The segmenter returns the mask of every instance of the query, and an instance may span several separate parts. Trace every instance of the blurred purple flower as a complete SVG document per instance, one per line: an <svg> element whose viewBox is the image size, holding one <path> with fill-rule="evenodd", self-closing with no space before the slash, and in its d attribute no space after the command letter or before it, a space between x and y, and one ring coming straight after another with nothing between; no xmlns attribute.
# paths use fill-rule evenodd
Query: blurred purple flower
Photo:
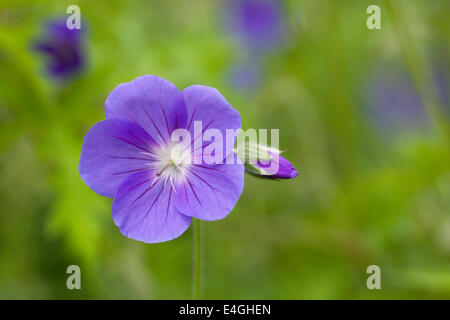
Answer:
<svg viewBox="0 0 450 320"><path fill-rule="evenodd" d="M34 44L34 49L45 55L47 59L47 71L53 78L64 79L69 78L82 70L85 60L83 48L83 34L82 29L69 29L67 28L65 19L49 21L45 27L45 32L41 39Z"/></svg>
<svg viewBox="0 0 450 320"><path fill-rule="evenodd" d="M376 123L384 129L393 129L409 127L412 128L425 128L427 119L426 111L421 97L415 86L411 77L406 71L398 67L380 67L371 80L369 94L371 114ZM448 111L449 100L448 85L448 75L440 69L435 69L432 75L433 85L440 103L445 107L444 111Z"/></svg>
<svg viewBox="0 0 450 320"><path fill-rule="evenodd" d="M393 127L405 125L418 125L424 122L426 116L418 93L415 89L411 79L406 73L397 70L393 72L390 70L376 75L373 82L371 97L372 113L376 122L383 127Z"/></svg>
<svg viewBox="0 0 450 320"><path fill-rule="evenodd" d="M260 54L277 46L282 42L283 34L283 19L281 7L281 1L277 0L230 0L227 9L228 18L227 16L228 23L233 33L241 43L244 46L251 52L255 54Z"/></svg>
<svg viewBox="0 0 450 320"><path fill-rule="evenodd" d="M236 63L231 72L230 80L233 86L240 90L249 91L256 88L260 84L261 76L264 70L264 58L266 54L273 50L278 50L285 40L285 24L283 12L283 0L231 0L227 1L225 13L226 22L232 34L237 40L247 55L246 61Z"/></svg>
<svg viewBox="0 0 450 320"><path fill-rule="evenodd" d="M183 148L182 144L171 140L172 133L177 129L187 129L194 141L193 127L196 121L200 121L210 128L218 129L224 138L226 129L238 129L241 125L240 116L217 90L209 87L197 85L186 88L180 92L171 82L155 76L145 75L130 82L121 84L112 91L105 102L106 120L97 123L85 136L80 158L79 171L82 179L92 190L101 195L114 198L112 206L112 218L120 230L127 237L149 243L168 241L179 236L188 228L192 217L204 220L215 220L224 218L233 208L241 194L244 183L244 167L232 151L223 157L234 157L233 164L199 164L189 161L195 152L195 148ZM207 141L200 140L202 153L208 145Z"/></svg>

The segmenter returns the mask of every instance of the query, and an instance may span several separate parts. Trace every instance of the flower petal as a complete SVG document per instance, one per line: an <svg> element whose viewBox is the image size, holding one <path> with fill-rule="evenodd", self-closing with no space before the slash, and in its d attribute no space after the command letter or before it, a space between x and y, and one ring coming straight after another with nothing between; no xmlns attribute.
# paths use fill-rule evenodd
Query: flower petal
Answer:
<svg viewBox="0 0 450 320"><path fill-rule="evenodd" d="M204 220L217 220L225 218L235 205L242 192L244 184L244 166L235 154L229 156L234 158L234 164L226 164L211 166L192 164L187 171L187 180L181 185L177 186L176 201L177 209L185 215Z"/></svg>
<svg viewBox="0 0 450 320"><path fill-rule="evenodd" d="M136 122L140 125L159 143L163 141L167 143L173 130L180 127L184 127L186 122L186 111L181 94L175 86L170 82L157 76L145 75L135 79L131 82L119 84L109 95L105 103L105 108L106 118L122 117L130 119Z"/></svg>
<svg viewBox="0 0 450 320"><path fill-rule="evenodd" d="M130 238L148 243L154 243L167 241L175 238L181 235L190 225L191 218L179 213L175 205L175 192L170 184L160 179L153 183L155 172L140 172L135 174L128 176L118 189L112 205L112 214L114 222L119 228L122 234Z"/></svg>
<svg viewBox="0 0 450 320"><path fill-rule="evenodd" d="M150 137L146 131L133 121L121 118L116 118L102 121L93 126L84 138L79 165L79 173L84 182L94 191L103 196L112 197L121 183L128 174L149 169L149 163L155 160L151 155L151 149L155 144L154 140Z"/></svg>
<svg viewBox="0 0 450 320"><path fill-rule="evenodd" d="M223 146L222 153L223 157L221 160L225 159L233 150L235 138L231 141L227 141L226 136L226 129L232 129L235 131L241 128L241 120L239 112L233 108L231 106L220 93L217 89L200 85L194 85L186 88L182 92L187 112L187 123L186 127L191 135L191 149L194 154L194 161L196 161L196 154L200 148L203 149L211 143L209 140L201 141L202 137L207 129L218 129L222 135ZM201 121L202 129L195 133L194 129L196 121ZM197 142L199 146L197 148Z"/></svg>

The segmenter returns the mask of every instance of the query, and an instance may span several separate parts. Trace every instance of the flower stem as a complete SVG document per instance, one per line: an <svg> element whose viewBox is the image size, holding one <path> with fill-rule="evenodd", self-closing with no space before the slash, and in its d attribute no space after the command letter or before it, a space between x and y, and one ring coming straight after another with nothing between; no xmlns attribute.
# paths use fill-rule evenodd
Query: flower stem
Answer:
<svg viewBox="0 0 450 320"><path fill-rule="evenodd" d="M194 220L194 266L193 271L194 269L193 284L193 297L195 301L201 299L202 283L202 267L203 262L202 255L202 227L201 220L195 219Z"/></svg>

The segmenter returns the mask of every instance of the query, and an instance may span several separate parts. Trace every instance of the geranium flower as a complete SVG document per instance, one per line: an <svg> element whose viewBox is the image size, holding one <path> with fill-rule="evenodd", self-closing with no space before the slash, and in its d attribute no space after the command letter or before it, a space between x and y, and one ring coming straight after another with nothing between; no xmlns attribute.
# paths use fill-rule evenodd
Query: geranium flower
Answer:
<svg viewBox="0 0 450 320"><path fill-rule="evenodd" d="M113 220L126 237L149 243L168 241L179 236L188 228L192 217L204 220L216 220L224 218L234 207L242 191L244 183L244 167L231 150L227 154L224 143L223 160L208 165L205 161L198 162L198 154L214 153L222 150L208 150L211 141L204 141L199 137L194 137L194 122L201 121L203 125L203 133L208 129L217 129L225 138L227 129L240 130L241 123L239 114L216 89L199 85L190 86L180 92L173 84L166 80L155 76L146 75L118 86L111 92L105 103L106 120L97 123L87 134L84 139L79 166L79 171L82 179L91 189L102 196L113 197L112 212ZM185 129L193 139L190 144L171 140L173 132L178 129ZM233 164L224 163L231 158ZM200 148L196 146L200 140Z"/></svg>
<svg viewBox="0 0 450 320"><path fill-rule="evenodd" d="M53 20L47 23L45 29L45 33L41 39L35 43L34 47L37 51L46 55L47 59L47 70L50 75L56 78L61 79L70 77L81 71L84 65L84 60L85 60L82 43L83 37L82 29L67 29L66 20L62 19L60 20Z"/></svg>
<svg viewBox="0 0 450 320"><path fill-rule="evenodd" d="M267 53L274 51L279 50L286 41L286 21L283 13L284 1L278 0L230 0L226 2L225 11L225 19L229 29L245 53L245 59L236 63L230 71L230 79L232 86L241 91L250 91L258 87L264 74L264 60Z"/></svg>

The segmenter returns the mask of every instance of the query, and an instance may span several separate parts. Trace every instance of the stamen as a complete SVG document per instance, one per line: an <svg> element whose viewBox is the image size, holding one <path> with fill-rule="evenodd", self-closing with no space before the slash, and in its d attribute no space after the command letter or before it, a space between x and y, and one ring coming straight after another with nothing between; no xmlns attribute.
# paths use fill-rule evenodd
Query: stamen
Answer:
<svg viewBox="0 0 450 320"><path fill-rule="evenodd" d="M159 177L157 174L152 182L151 187L153 187L153 186L157 181Z"/></svg>
<svg viewBox="0 0 450 320"><path fill-rule="evenodd" d="M171 176L170 181L171 185L174 192L176 193L176 191L175 186L174 186L172 177Z"/></svg>
<svg viewBox="0 0 450 320"><path fill-rule="evenodd" d="M171 166L173 165L173 162L171 161L169 161L169 163L156 173L156 176L158 176L162 175L163 172Z"/></svg>

